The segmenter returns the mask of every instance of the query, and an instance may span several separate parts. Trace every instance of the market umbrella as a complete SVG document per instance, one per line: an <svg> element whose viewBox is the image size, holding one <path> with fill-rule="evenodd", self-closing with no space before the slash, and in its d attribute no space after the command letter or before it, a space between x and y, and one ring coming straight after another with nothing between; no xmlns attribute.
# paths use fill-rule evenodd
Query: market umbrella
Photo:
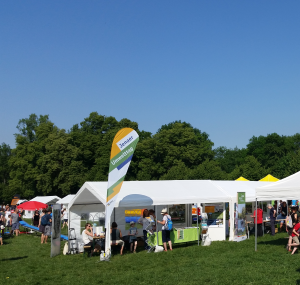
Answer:
<svg viewBox="0 0 300 285"><path fill-rule="evenodd" d="M47 208L48 206L49 205L40 202L34 201L29 201L24 203L23 203L17 207L19 208L17 209L26 210L33 210L31 211Z"/></svg>

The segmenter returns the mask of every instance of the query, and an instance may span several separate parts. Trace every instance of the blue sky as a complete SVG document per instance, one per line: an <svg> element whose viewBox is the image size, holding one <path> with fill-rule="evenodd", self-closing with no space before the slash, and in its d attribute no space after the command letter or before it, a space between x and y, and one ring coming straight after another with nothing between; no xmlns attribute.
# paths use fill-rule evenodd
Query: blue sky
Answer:
<svg viewBox="0 0 300 285"><path fill-rule="evenodd" d="M300 1L216 1L112 1L0 1L0 79L1 105L0 120L0 143L5 142L14 147L14 135L19 119L28 117L32 113L47 115L58 127L68 129L74 124L79 123L93 111L119 119L126 118L138 122L140 129L155 133L160 126L176 120L188 121L195 127L208 133L215 146L245 147L252 136L266 135L275 132L281 135L292 135L300 131L298 124L300 97L300 57Z"/></svg>

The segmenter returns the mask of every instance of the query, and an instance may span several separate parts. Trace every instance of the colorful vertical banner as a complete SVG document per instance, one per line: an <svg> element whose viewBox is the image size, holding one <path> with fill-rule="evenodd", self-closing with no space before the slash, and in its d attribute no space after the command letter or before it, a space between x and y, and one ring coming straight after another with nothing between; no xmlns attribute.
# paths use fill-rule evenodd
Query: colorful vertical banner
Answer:
<svg viewBox="0 0 300 285"><path fill-rule="evenodd" d="M247 239L246 230L246 205L245 200L246 202L246 197L245 192L238 192L237 195L237 203L235 203L234 222L234 241L238 242Z"/></svg>
<svg viewBox="0 0 300 285"><path fill-rule="evenodd" d="M131 161L137 144L139 139L137 132L130 128L123 128L118 132L114 138L112 145L111 151L109 171L107 193L105 221L106 233L106 252L110 247L110 218L119 192L120 192L123 182Z"/></svg>

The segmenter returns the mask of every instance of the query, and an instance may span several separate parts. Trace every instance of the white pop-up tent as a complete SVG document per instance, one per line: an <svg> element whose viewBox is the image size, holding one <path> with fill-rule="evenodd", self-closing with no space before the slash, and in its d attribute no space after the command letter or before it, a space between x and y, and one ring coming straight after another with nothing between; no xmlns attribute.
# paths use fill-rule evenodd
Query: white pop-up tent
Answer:
<svg viewBox="0 0 300 285"><path fill-rule="evenodd" d="M283 179L265 186L256 188L256 195L257 201L278 200L298 200L300 196L300 171L296 173ZM255 240L255 250L257 250L257 235L256 233ZM257 230L256 228L256 232L257 234Z"/></svg>
<svg viewBox="0 0 300 285"><path fill-rule="evenodd" d="M56 202L58 204L62 204L64 208L68 209L69 204L75 196L75 194L70 194L61 199Z"/></svg>
<svg viewBox="0 0 300 285"><path fill-rule="evenodd" d="M162 208L172 204L193 204L200 200L207 203L230 202L232 198L228 194L217 186L212 181L206 180L181 180L175 181L128 181L123 183L122 189L118 196L113 214L111 219L117 222L119 228L124 234L125 228L125 211L128 211L141 208L154 208L156 205L156 213L159 213ZM86 182L81 188L69 205L69 228L75 228L76 236L80 236L83 229L83 223L91 219L103 221L102 225L100 221L100 226L104 226L106 197L107 189L107 182ZM186 220L191 219L191 215L186 217ZM225 229L223 238L225 240Z"/></svg>
<svg viewBox="0 0 300 285"><path fill-rule="evenodd" d="M296 173L283 179L265 186L256 188L256 196L258 201L277 200L294 200L294 199L298 200L300 197L300 171Z"/></svg>
<svg viewBox="0 0 300 285"><path fill-rule="evenodd" d="M60 201L60 197L56 196L38 196L34 198L29 201L35 201L50 205L55 204L59 199ZM31 219L33 216L34 211L31 211L25 210L24 216L22 217L29 219Z"/></svg>
<svg viewBox="0 0 300 285"><path fill-rule="evenodd" d="M240 181L221 181L199 180L175 180L171 181L128 181L123 183L122 189L118 196L115 206L116 207L112 217L117 223L123 233L125 229L125 224L124 211L140 208L150 208L156 205L156 213L159 213L162 208L168 205L177 204L210 203L221 203L230 202L231 216L233 220L233 203L235 203L237 198L237 192L246 192L246 201L249 202L255 201L255 188L261 185L270 184L266 182ZM84 224L88 220L93 220L102 221L104 226L107 182L86 182L78 192L69 205L69 228L74 228L77 236L81 236ZM226 236L225 227L219 228L216 239L224 240ZM223 225L225 225L225 207L223 207L223 213L224 220ZM229 238L233 241L233 227Z"/></svg>

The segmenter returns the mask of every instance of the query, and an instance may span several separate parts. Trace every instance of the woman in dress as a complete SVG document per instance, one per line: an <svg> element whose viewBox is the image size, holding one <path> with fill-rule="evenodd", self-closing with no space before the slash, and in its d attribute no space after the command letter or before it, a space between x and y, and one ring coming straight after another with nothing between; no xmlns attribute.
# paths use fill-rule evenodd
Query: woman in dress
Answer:
<svg viewBox="0 0 300 285"><path fill-rule="evenodd" d="M36 210L33 217L33 226L39 227L40 215L38 210Z"/></svg>

